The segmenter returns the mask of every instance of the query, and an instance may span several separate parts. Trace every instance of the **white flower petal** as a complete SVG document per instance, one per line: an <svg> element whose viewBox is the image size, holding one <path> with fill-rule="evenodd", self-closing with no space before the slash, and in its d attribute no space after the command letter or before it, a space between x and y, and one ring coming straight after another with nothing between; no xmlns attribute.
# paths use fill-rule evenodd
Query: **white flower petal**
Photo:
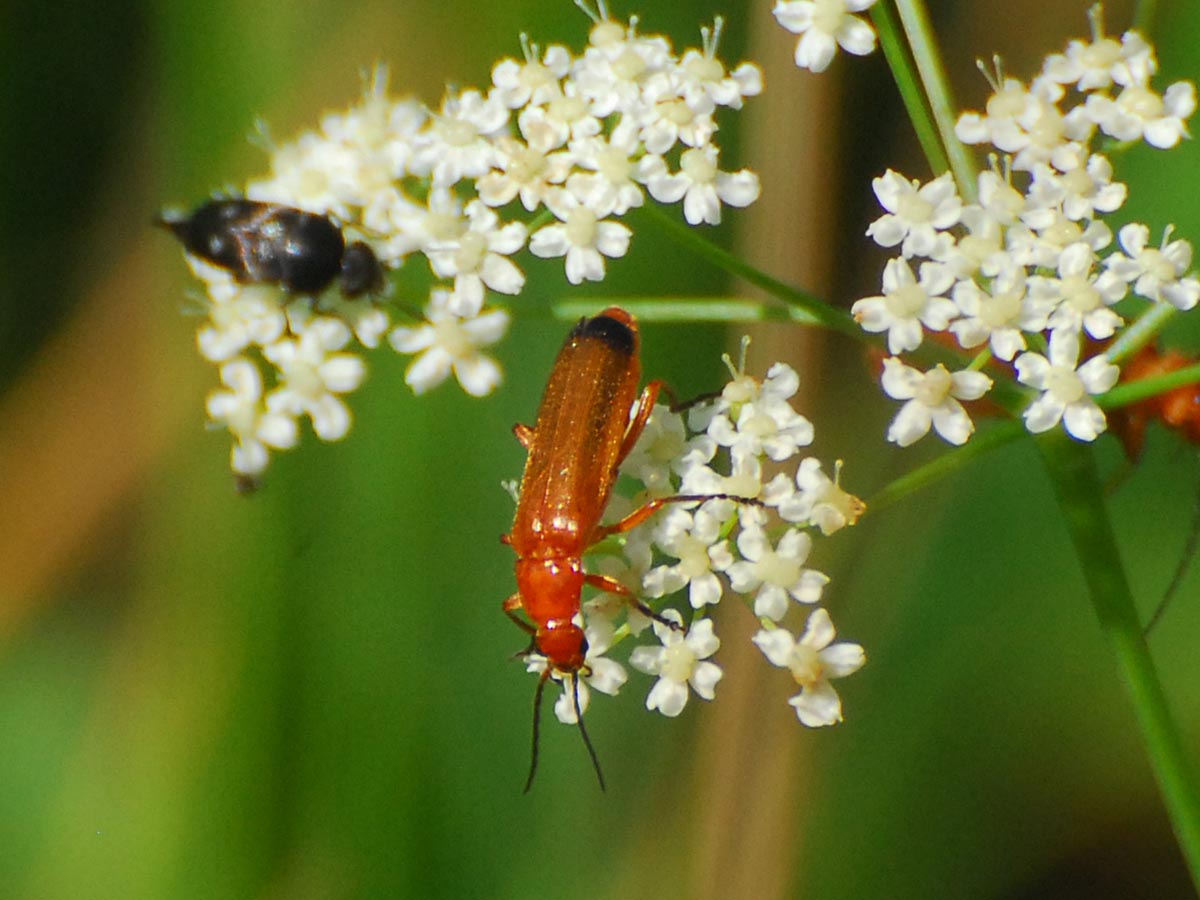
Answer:
<svg viewBox="0 0 1200 900"><path fill-rule="evenodd" d="M788 701L795 709L800 722L808 727L820 727L834 725L842 720L841 701L833 687L827 682L822 682L812 688L807 687L799 694Z"/></svg>

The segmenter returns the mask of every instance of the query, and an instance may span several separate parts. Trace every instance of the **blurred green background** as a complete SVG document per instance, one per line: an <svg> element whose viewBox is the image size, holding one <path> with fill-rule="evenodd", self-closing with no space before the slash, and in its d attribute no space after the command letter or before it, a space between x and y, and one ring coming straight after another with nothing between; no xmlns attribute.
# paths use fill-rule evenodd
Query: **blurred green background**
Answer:
<svg viewBox="0 0 1200 900"><path fill-rule="evenodd" d="M176 245L148 224L162 204L187 204L263 171L266 157L245 139L260 118L283 140L359 96L361 72L379 59L390 64L393 90L437 103L446 84L486 84L494 60L518 52L517 33L583 46L587 22L568 0L493 3L249 0L113 3L6 6L1 20L0 379L0 898L262 898L886 898L1182 897L1190 894L1132 722L1032 447L1021 442L819 546L814 564L834 575L828 603L843 635L866 645L871 664L842 687L848 721L824 732L802 730L784 701L792 684L743 639L754 627L742 608L723 609L725 679L712 706L694 701L676 722L643 711L644 678L588 716L611 788L601 796L573 731L548 727L537 788L522 797L533 681L510 657L524 642L498 608L512 588L512 553L496 541L511 521L511 501L498 485L523 465L510 425L530 419L564 326L540 312L554 299L738 293L740 289L645 227L605 284L569 291L557 266L527 260L532 278L501 356L508 382L493 398L477 402L449 385L418 401L402 385L404 361L382 351L353 403L357 424L342 444L305 443L277 460L257 496L237 497L228 478L225 435L205 432L202 401L216 375L195 353L189 279ZM723 131L724 161L762 172L764 198L713 234L768 270L845 302L876 290L881 262L860 236L875 213L869 179L889 165L925 177L882 60L840 61L821 79L790 66L791 38L770 20L769 4L680 0L614 8L688 47L715 13L727 15L723 57L763 60L769 89ZM879 396L859 349L789 329L756 330L757 363L788 355L801 369L823 459L846 458L844 484L864 497L943 448L931 440L906 454L882 444L892 407ZM1157 430L1142 463L1111 497L1125 560L1144 609L1153 608L1183 551L1200 487L1196 450ZM944 2L933 6L964 105L979 107L987 90L972 61L1000 51L1018 76L1086 28L1085 1L1059 3ZM1168 154L1137 148L1117 164L1132 196L1124 213L1200 240L1200 155L1192 144ZM1152 642L1167 690L1191 747L1200 743L1199 575L1189 578ZM689 395L717 385L720 354L740 329L647 326L645 368ZM1158 38L1165 80L1200 74L1200 12L1194 3L1161 2ZM1096 447L1106 473L1121 468L1120 449L1108 438ZM1200 329L1185 321L1172 340L1196 348ZM1124 28L1126 6L1109 4L1110 31Z"/></svg>

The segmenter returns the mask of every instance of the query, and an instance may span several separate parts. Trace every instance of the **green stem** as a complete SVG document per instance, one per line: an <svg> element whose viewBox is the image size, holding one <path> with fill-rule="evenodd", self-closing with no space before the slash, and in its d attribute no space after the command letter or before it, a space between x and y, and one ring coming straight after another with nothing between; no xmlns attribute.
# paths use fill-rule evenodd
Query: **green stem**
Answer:
<svg viewBox="0 0 1200 900"><path fill-rule="evenodd" d="M939 174L950 170L950 162L943 145L938 136L938 129L922 88L916 65L911 55L896 13L887 2L876 3L871 12L871 17L879 34L881 46L917 137L933 173Z"/></svg>
<svg viewBox="0 0 1200 900"><path fill-rule="evenodd" d="M964 145L959 141L955 133L957 109L923 0L896 0L896 6L945 152L949 159L949 168L953 173L960 192L966 200L975 200L978 173L974 161Z"/></svg>
<svg viewBox="0 0 1200 900"><path fill-rule="evenodd" d="M1195 886L1200 890L1200 787L1168 705L1145 640L1104 502L1104 492L1091 449L1056 430L1037 441L1084 575L1097 620L1116 658L1118 672L1129 693L1146 751L1169 817Z"/></svg>
<svg viewBox="0 0 1200 900"><path fill-rule="evenodd" d="M1097 404L1103 408L1109 409L1118 408L1167 392L1176 388L1200 382L1200 362L1163 375L1146 378L1124 384L1096 398Z"/></svg>
<svg viewBox="0 0 1200 900"><path fill-rule="evenodd" d="M761 289L773 297L808 314L815 323L860 341L865 340L862 331L847 312L833 307L817 296L793 287L765 273L731 253L717 246L699 234L697 229L680 222L654 204L648 204L635 211L638 217L651 219L672 239L696 253L717 267Z"/></svg>
<svg viewBox="0 0 1200 900"><path fill-rule="evenodd" d="M582 316L593 315L604 306L617 305L627 310L644 322L671 323L700 323L738 324L761 322L785 322L813 326L822 325L814 316L799 308L744 298L725 296L701 297L660 297L606 295L602 297L563 300L552 303L549 309L551 317L561 321L576 321Z"/></svg>
<svg viewBox="0 0 1200 900"><path fill-rule="evenodd" d="M1155 339L1164 327L1179 311L1168 303L1157 303L1148 308L1133 322L1122 330L1107 349L1106 354L1111 362L1118 363Z"/></svg>
<svg viewBox="0 0 1200 900"><path fill-rule="evenodd" d="M972 437L967 444L943 453L921 466L893 480L866 501L869 513L875 514L912 494L962 468L979 456L1014 441L1026 434L1022 421L1008 421L996 425Z"/></svg>

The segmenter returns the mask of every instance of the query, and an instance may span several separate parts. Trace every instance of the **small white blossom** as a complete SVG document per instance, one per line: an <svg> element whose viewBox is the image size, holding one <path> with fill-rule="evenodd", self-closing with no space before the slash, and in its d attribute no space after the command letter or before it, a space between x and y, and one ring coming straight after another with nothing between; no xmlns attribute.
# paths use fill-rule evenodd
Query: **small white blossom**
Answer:
<svg viewBox="0 0 1200 900"><path fill-rule="evenodd" d="M354 187L361 174L358 170L360 155L354 148L312 132L303 135L296 141L271 153L271 176L252 180L246 186L245 196L252 200L273 203L284 203L319 214L334 213L340 218L348 215L349 211L346 195L355 193Z"/></svg>
<svg viewBox="0 0 1200 900"><path fill-rule="evenodd" d="M644 673L659 676L646 698L646 708L669 717L676 717L683 711L689 696L689 686L701 699L714 700L716 685L723 675L721 668L708 660L720 647L720 641L714 633L712 619L704 618L693 622L686 635L659 622L654 622L654 631L662 645L658 647L636 647L629 658L632 667ZM682 617L674 610L666 610L662 617L681 625Z"/></svg>
<svg viewBox="0 0 1200 900"><path fill-rule="evenodd" d="M1070 245L1060 255L1057 267L1059 277L1031 276L1029 280L1029 292L1033 301L1049 304L1052 309L1047 325L1054 330L1084 330L1095 339L1108 339L1124 321L1110 307L1125 297L1127 288L1124 282L1111 271L1103 271L1097 274L1094 270L1095 256L1090 247L1081 242Z"/></svg>
<svg viewBox="0 0 1200 900"><path fill-rule="evenodd" d="M1015 78L1005 78L988 100L985 114L966 112L956 122L955 132L959 139L969 144L987 143L1006 153L1013 154L1012 168L1019 171L1031 170L1038 163L1050 163L1062 171L1068 167L1067 161L1079 153L1079 145L1088 141L1095 125L1082 107L1076 107L1064 114L1057 104L1063 93L1061 86L1048 79L1037 80L1028 87Z"/></svg>
<svg viewBox="0 0 1200 900"><path fill-rule="evenodd" d="M620 223L605 221L569 191L559 190L546 197L546 205L562 223L544 226L531 235L529 245L530 252L541 258L565 257L566 277L571 284L603 280L605 273L604 257L619 258L626 254L632 233L628 227Z"/></svg>
<svg viewBox="0 0 1200 900"><path fill-rule="evenodd" d="M733 173L720 172L717 163L718 149L710 145L684 151L680 160L680 172L673 174L668 172L665 162L659 156L648 156L643 159L640 175L651 195L661 203L673 203L683 199L684 219L691 225L721 223L721 203L736 207L747 207L759 197L760 183L756 174L746 169Z"/></svg>
<svg viewBox="0 0 1200 900"><path fill-rule="evenodd" d="M806 532L790 528L773 547L765 531L755 527L742 529L737 538L737 547L743 559L730 565L726 571L733 589L743 595L755 591L754 615L777 621L787 615L789 596L801 603L817 603L829 578L821 572L804 568L803 564L811 551L812 539Z"/></svg>
<svg viewBox="0 0 1200 900"><path fill-rule="evenodd" d="M635 114L642 109L644 88L654 75L673 68L674 59L669 42L663 36L642 36L637 33L635 18L626 26L611 19L604 18L596 21L589 34L589 46L577 62L573 80L595 116L605 117L618 113Z"/></svg>
<svg viewBox="0 0 1200 900"><path fill-rule="evenodd" d="M231 290L227 293L210 289L211 302L208 308L208 319L197 332L197 343L201 353L210 362L219 363L233 358L250 346L265 347L280 339L286 328L286 320L279 292L273 287L261 285L235 285L230 278Z"/></svg>
<svg viewBox="0 0 1200 900"><path fill-rule="evenodd" d="M1104 90L1114 85L1146 84L1157 69L1157 62L1151 46L1135 31L1126 32L1119 41L1104 34L1099 3L1088 12L1092 27L1092 41L1071 40L1063 54L1051 54L1043 65L1043 76L1061 84L1074 86L1081 92Z"/></svg>
<svg viewBox="0 0 1200 900"><path fill-rule="evenodd" d="M790 400L799 390L799 376L793 368L785 363L775 363L768 370L765 378L760 379L745 371L745 355L749 338L743 338L741 358L736 366L727 354L722 357L731 377L718 396L711 402L696 406L689 411L688 420L690 427L697 431L705 431L711 428L711 422L715 417L737 411L743 404L760 404L766 408L772 408L780 404L790 405Z"/></svg>
<svg viewBox="0 0 1200 900"><path fill-rule="evenodd" d="M561 93L544 106L527 106L518 114L518 126L521 134L531 147L546 153L566 146L569 140L592 137L602 132L603 125L585 97L581 96L576 82L569 80L563 84Z"/></svg>
<svg viewBox="0 0 1200 900"><path fill-rule="evenodd" d="M741 109L743 98L758 95L762 90L762 70L754 63L741 63L730 74L716 54L724 22L719 16L711 29L701 27L702 49L689 49L683 53L674 72L665 77L654 77L677 82L677 89L692 108L701 111L717 106Z"/></svg>
<svg viewBox="0 0 1200 900"><path fill-rule="evenodd" d="M1062 173L1045 164L1037 164L1032 171L1033 180L1028 193L1030 207L1046 208L1059 207L1067 218L1075 221L1094 218L1099 214L1114 212L1122 206L1127 196L1126 184L1112 181L1113 168L1108 159L1100 154L1093 154L1084 161L1081 153L1077 164ZM1027 214L1025 221L1033 226Z"/></svg>
<svg viewBox="0 0 1200 900"><path fill-rule="evenodd" d="M781 26L793 33L802 35L795 50L795 62L797 66L815 72L824 71L832 61L839 46L848 53L861 56L874 52L876 36L869 23L853 14L862 12L874 5L875 0L778 0L772 12Z"/></svg>
<svg viewBox="0 0 1200 900"><path fill-rule="evenodd" d="M503 206L519 196L522 206L531 213L540 206L550 191L564 183L571 171L572 161L570 155L564 151L545 151L510 136L503 136L496 143L496 168L486 174L476 182L480 200L492 207Z"/></svg>
<svg viewBox="0 0 1200 900"><path fill-rule="evenodd" d="M462 180L481 177L492 168L496 158L494 140L508 121L509 111L497 95L485 96L476 90L468 90L457 95L448 93L439 112L431 119L428 127L417 135L410 169L417 175L431 175L433 187L448 187Z"/></svg>
<svg viewBox="0 0 1200 900"><path fill-rule="evenodd" d="M1085 111L1104 133L1123 141L1143 139L1150 145L1160 149L1169 149L1188 136L1185 120L1194 113L1197 101L1195 87L1191 82L1178 82L1169 86L1161 97L1149 86L1137 85L1126 86L1115 99L1099 94L1091 94L1086 101Z"/></svg>
<svg viewBox="0 0 1200 900"><path fill-rule="evenodd" d="M1004 244L1005 232L1000 222L981 206L973 204L964 207L960 224L966 229L966 233L960 235L940 261L948 265L958 279L969 279L978 273L991 277L1014 265Z"/></svg>
<svg viewBox="0 0 1200 900"><path fill-rule="evenodd" d="M537 45L530 45L523 34L524 61L507 58L500 60L492 69L493 93L508 109L517 109L530 105L541 105L552 101L560 92L560 82L569 72L572 60L571 52L563 45L551 45L539 61Z"/></svg>
<svg viewBox="0 0 1200 900"><path fill-rule="evenodd" d="M1007 233L1008 259L1017 264L1037 268L1058 268L1062 253L1074 244L1084 244L1095 253L1107 247L1112 242L1112 231L1103 220L1092 220L1084 227L1066 217L1060 208L1056 207L1051 209L1026 212L1025 219L1034 219L1037 227L1029 227L1023 222L1011 227Z"/></svg>
<svg viewBox="0 0 1200 900"><path fill-rule="evenodd" d="M810 614L804 635L798 640L789 632L781 628L759 631L752 640L773 665L788 669L802 691L789 700L801 722L808 727L828 726L842 721L841 700L829 681L853 674L866 662L865 654L861 645L850 643L832 643L836 635L832 622L824 609L816 609Z"/></svg>
<svg viewBox="0 0 1200 900"><path fill-rule="evenodd" d="M840 461L835 468L835 478L830 479L822 470L820 461L812 456L801 461L795 476L795 491L785 473L780 473L765 487L763 499L767 505L777 507L780 517L789 522L814 526L827 536L847 526L854 525L867 507L862 500L841 488L839 482L841 466Z"/></svg>
<svg viewBox="0 0 1200 900"><path fill-rule="evenodd" d="M642 609L630 602L629 597L638 595L644 591L643 580L651 564L652 553L649 529L636 529L627 535L620 557L605 555L598 558L595 567L597 573L615 581L626 589L628 593L601 591L584 603L583 608L586 621L595 624L606 619L614 628L618 618L623 617L625 625L633 636L640 635L653 621Z"/></svg>
<svg viewBox="0 0 1200 900"><path fill-rule="evenodd" d="M1115 253L1105 259L1109 271L1126 283L1132 283L1134 292L1140 296L1156 301L1167 302L1181 310L1188 310L1196 306L1200 296L1200 282L1194 277L1182 277L1191 267L1193 253L1191 244L1184 239L1171 240L1173 225L1166 228L1159 248L1149 246L1150 229L1143 224L1132 223L1120 228L1118 240L1125 254Z"/></svg>
<svg viewBox="0 0 1200 900"><path fill-rule="evenodd" d="M679 492L683 494L707 495L722 494L740 498L758 499L763 489L762 464L758 457L745 455L729 460L730 473L726 476L710 466L697 464L683 470ZM723 521L729 518L736 508L743 523L757 522L761 517L761 509L752 505L736 505L732 500L720 499L709 499L705 505L714 516Z"/></svg>
<svg viewBox="0 0 1200 900"><path fill-rule="evenodd" d="M464 212L464 203L451 188L432 188L422 205L407 203L392 209L399 218L392 222L392 227L404 234L407 244L423 253L459 239L470 227Z"/></svg>
<svg viewBox="0 0 1200 900"><path fill-rule="evenodd" d="M656 567L647 572L642 587L647 596L657 598L689 586L689 602L694 609L716 604L721 600L722 588L716 572L726 570L733 560L727 541L722 538L723 522L721 518L702 509L693 512L676 508L666 515L656 532L656 544L664 553L677 559L676 563Z"/></svg>
<svg viewBox="0 0 1200 900"><path fill-rule="evenodd" d="M571 174L567 182L568 190L601 218L610 215L623 216L629 209L642 206L644 201L642 188L634 179L638 168L634 158L638 151L637 136L633 129L622 122L610 137L598 136L571 143L571 154L579 171Z"/></svg>
<svg viewBox="0 0 1200 900"><path fill-rule="evenodd" d="M1152 46L1137 31L1128 31L1121 36L1121 60L1112 67L1112 78L1115 83L1122 86L1147 84L1158 70L1158 61Z"/></svg>
<svg viewBox="0 0 1200 900"><path fill-rule="evenodd" d="M873 188L880 205L889 212L873 222L866 233L882 247L892 247L902 243L901 252L904 257L920 256L939 259L946 254L952 238L944 232L959 222L962 210L962 203L950 173L946 173L923 186L889 169L884 175L873 180Z"/></svg>
<svg viewBox="0 0 1200 900"><path fill-rule="evenodd" d="M426 322L416 327L396 327L388 337L396 352L420 354L408 368L405 379L414 392L419 395L438 385L453 372L463 389L473 396L484 396L492 391L501 381L501 370L494 360L479 351L499 340L507 329L509 318L503 310L493 310L472 318L462 318L449 312L450 294L443 290L434 290L425 311Z"/></svg>
<svg viewBox="0 0 1200 900"><path fill-rule="evenodd" d="M304 313L329 315L344 321L351 329L355 337L365 348L373 349L378 346L391 324L387 311L379 306L371 297L349 298L334 290L321 297L315 306L310 306L303 300L294 301L289 307L288 318L297 318L299 308L303 307Z"/></svg>
<svg viewBox="0 0 1200 900"><path fill-rule="evenodd" d="M1104 393L1114 387L1120 371L1102 354L1093 357L1077 367L1080 345L1079 333L1060 330L1051 332L1048 357L1032 352L1023 353L1015 362L1019 381L1043 392L1024 412L1026 427L1033 433L1040 433L1055 427L1061 419L1070 435L1081 441L1093 441L1106 427L1105 415L1092 399L1092 395Z"/></svg>
<svg viewBox="0 0 1200 900"><path fill-rule="evenodd" d="M725 415L716 415L707 427L707 433L721 446L729 448L733 457L766 455L775 462L786 460L797 453L799 447L811 444L814 436L813 426L809 420L795 411L788 400L797 391L799 379L792 367L777 365L768 373L767 381L757 400L741 403L736 410L736 422Z"/></svg>
<svg viewBox="0 0 1200 900"><path fill-rule="evenodd" d="M525 275L508 257L524 245L527 230L521 222L511 222L501 226L498 216L479 200L473 200L464 209L470 225L452 240L431 242L427 250L430 266L438 277L454 279L454 288L448 306L449 313L466 318L477 316L483 305L486 288L508 295L520 294L525 282Z"/></svg>
<svg viewBox="0 0 1200 900"><path fill-rule="evenodd" d="M884 359L882 382L884 392L894 399L907 401L889 427L887 439L903 447L909 446L928 433L931 425L943 439L952 444L960 445L966 442L974 431L974 425L959 400L978 400L992 387L992 380L982 373L968 370L951 373L941 364L925 373L904 364L896 357Z"/></svg>
<svg viewBox="0 0 1200 900"><path fill-rule="evenodd" d="M930 262L921 264L919 280L915 277L907 261L897 257L886 264L882 279L883 295L860 299L851 307L851 313L862 328L871 333L887 332L889 351L894 354L917 349L923 340L923 326L933 331L944 331L958 314L958 309L950 299L942 296L955 282L954 272L945 265Z"/></svg>
<svg viewBox="0 0 1200 900"><path fill-rule="evenodd" d="M268 410L262 402L263 388L261 375L257 367L250 361L238 358L225 363L220 370L221 379L228 389L213 391L206 400L208 413L213 422L225 425L235 438L231 453L231 467L234 472L245 475L256 475L265 470L269 459L269 449L286 449L294 446L299 437L295 419L281 412Z"/></svg>
<svg viewBox="0 0 1200 900"><path fill-rule="evenodd" d="M960 281L954 287L953 298L963 317L951 323L950 329L962 347L971 349L988 341L992 353L1000 360L1011 361L1018 352L1027 348L1023 332L1037 332L1045 329L1052 304L1048 301L1038 301L1028 295L1024 268L1011 267L993 278L989 289L984 289L973 281Z"/></svg>
<svg viewBox="0 0 1200 900"><path fill-rule="evenodd" d="M679 143L692 148L707 146L718 128L709 110L699 111L682 95L661 97L645 113L639 134L641 142L647 153L659 155L666 153Z"/></svg>
<svg viewBox="0 0 1200 900"><path fill-rule="evenodd" d="M351 331L342 321L328 317L316 317L307 323L298 338L282 340L263 349L263 355L279 372L279 384L268 397L268 408L294 416L303 413L310 417L314 431L322 440L333 441L341 439L348 432L351 421L350 411L338 395L353 391L360 385L367 371L361 357L348 353L337 353L350 341Z"/></svg>
<svg viewBox="0 0 1200 900"><path fill-rule="evenodd" d="M1006 77L997 87L993 81L994 90L987 100L984 113L970 112L963 113L956 122L955 131L957 138L968 144L989 144L1007 153L1014 153L1023 148L1027 142L1027 137L1018 123L1021 119L1030 115L1031 110L1035 109L1037 101L1027 86L1016 78Z"/></svg>
<svg viewBox="0 0 1200 900"><path fill-rule="evenodd" d="M1027 209L1028 203L1027 196L1012 185L1011 172L1006 170L1003 174L992 169L980 171L978 178L978 206L991 220L1000 225L1009 226L1014 225ZM964 224L971 225L964 211Z"/></svg>

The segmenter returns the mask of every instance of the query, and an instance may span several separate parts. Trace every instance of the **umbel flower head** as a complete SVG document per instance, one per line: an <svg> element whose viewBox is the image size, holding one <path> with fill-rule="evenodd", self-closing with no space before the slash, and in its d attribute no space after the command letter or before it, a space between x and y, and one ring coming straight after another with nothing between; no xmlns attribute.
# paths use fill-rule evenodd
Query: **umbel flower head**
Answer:
<svg viewBox="0 0 1200 900"><path fill-rule="evenodd" d="M792 406L800 378L787 364L775 364L761 381L726 359L732 377L718 396L690 407L686 416L657 405L639 439L621 467L633 490L613 497L608 512L616 520L652 497L721 494L721 498L670 505L622 536L618 548L607 542L594 550L601 558L590 566L617 580L635 596L640 607L617 595L602 593L584 604L579 624L587 634L588 649L578 686L580 710L586 711L593 689L613 695L627 683L627 671L608 654L652 624L655 642L634 647L628 664L655 679L645 699L646 708L672 718L681 714L693 697L712 702L723 676L714 608L732 595L742 600L772 638L755 640L772 663L789 668L802 693L791 700L801 722L810 726L833 724L841 718L841 702L828 680L851 674L865 659L861 646L846 643L830 646L833 625L821 606L831 579L809 565L820 538L855 523L866 507L823 472L819 459L801 453L816 437L811 423ZM551 669L549 676L564 686L554 709L561 722L576 722L575 678ZM796 638L785 623L797 614L808 616L807 632ZM526 657L527 668L542 677L549 663L533 652ZM763 480L764 461L784 466L769 482ZM645 613L656 610L653 622Z"/></svg>
<svg viewBox="0 0 1200 900"><path fill-rule="evenodd" d="M736 110L763 89L759 67L745 62L729 70L717 55L722 21L701 30L701 46L676 53L666 36L641 33L636 17L624 23L611 17L603 1L594 7L579 4L592 21L587 46L579 53L559 44L541 48L522 35L521 58L498 61L487 89L448 90L436 107L388 94L386 68L377 67L358 105L323 117L318 127L285 144L272 144L268 174L245 183L241 197L218 202L326 223L329 276L315 289L229 260L278 239L258 213L209 225L213 237L236 249L192 265L205 286L204 319L198 329L199 350L215 366L239 361L209 404L211 423L229 429L234 441L234 468L241 476L259 477L272 453L296 445L301 417L326 441L347 435L352 421L348 398L367 378L366 352L383 346L415 357L405 377L414 392L423 393L453 375L466 392L482 397L502 382L502 370L487 350L505 334L509 318L495 301L524 291L529 256L560 261L569 284L602 280L635 239L622 215L648 202L679 203L688 224L720 223L724 207L750 205L759 195L758 177L749 170L728 171L720 162L718 109ZM390 272L404 267L416 276L405 284L427 284L427 293L398 297L390 288L348 291L333 278L353 253Z"/></svg>
<svg viewBox="0 0 1200 900"><path fill-rule="evenodd" d="M932 430L951 444L963 444L976 429L963 402L978 400L1002 377L1031 388L1022 416L1028 430L1037 434L1061 425L1076 440L1092 441L1107 428L1106 416L1094 398L1114 387L1120 372L1105 353L1106 342L1119 336L1127 321L1159 305L1187 311L1200 302L1200 283L1192 269L1192 247L1168 226L1155 247L1149 226L1133 222L1120 228L1116 247L1107 217L1121 209L1129 193L1096 145L1102 136L1169 149L1186 135L1186 120L1195 110L1195 86L1180 81L1158 94L1151 81L1158 68L1153 47L1134 31L1117 39L1105 36L1096 13L1091 41L1071 41L1065 52L1048 57L1039 75L1027 84L998 70L989 76L994 91L984 111L963 113L955 129L962 142L991 147L991 167L979 174L972 202L961 199L948 173L923 185L890 170L873 185L884 213L866 232L881 246L900 250L883 268L883 294L858 300L851 310L864 331L886 334L890 358L883 363L883 392L904 404L888 429L888 440L907 447ZM898 355L923 350L926 336L949 334L962 350L982 351L970 365L952 373L943 363L924 369L906 363Z"/></svg>

